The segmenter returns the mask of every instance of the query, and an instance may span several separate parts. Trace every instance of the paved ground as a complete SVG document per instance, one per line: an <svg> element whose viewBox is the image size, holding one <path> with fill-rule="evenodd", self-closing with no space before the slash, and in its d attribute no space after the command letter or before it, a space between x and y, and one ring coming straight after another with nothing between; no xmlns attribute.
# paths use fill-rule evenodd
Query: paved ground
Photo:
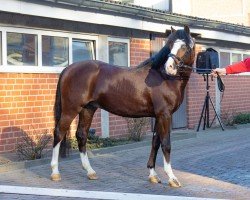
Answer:
<svg viewBox="0 0 250 200"><path fill-rule="evenodd" d="M0 185L24 186L35 187L42 187L64 189L114 192L137 193L176 196L180 196L199 197L220 199L250 199L250 128L243 128L228 130L223 132L218 129L211 130L203 132L199 132L195 138L180 140L172 142L172 164L175 173L184 187L177 189L170 188L167 184L167 178L163 170L162 152L158 155L156 171L162 180L162 184L151 185L147 180L148 172L146 165L151 147L146 143L135 145L129 145L126 147L117 148L113 151L100 151L91 156L90 162L98 174L100 179L96 181L89 181L81 167L80 159L76 159L60 162L60 168L63 181L57 182L50 181L50 167L48 164L27 169L11 171L0 174ZM58 198L45 196L6 194L0 194L0 199L80 199L78 198L68 198L62 197Z"/></svg>

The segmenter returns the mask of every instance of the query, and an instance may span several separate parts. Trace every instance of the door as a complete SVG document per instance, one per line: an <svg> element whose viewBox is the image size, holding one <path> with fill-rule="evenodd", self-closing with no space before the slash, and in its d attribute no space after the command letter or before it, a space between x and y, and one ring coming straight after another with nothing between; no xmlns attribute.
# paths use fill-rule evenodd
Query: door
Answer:
<svg viewBox="0 0 250 200"><path fill-rule="evenodd" d="M186 92L185 92L183 101L178 110L173 114L172 119L172 128L175 129L179 128L183 128L187 127L187 113L186 109L187 101Z"/></svg>

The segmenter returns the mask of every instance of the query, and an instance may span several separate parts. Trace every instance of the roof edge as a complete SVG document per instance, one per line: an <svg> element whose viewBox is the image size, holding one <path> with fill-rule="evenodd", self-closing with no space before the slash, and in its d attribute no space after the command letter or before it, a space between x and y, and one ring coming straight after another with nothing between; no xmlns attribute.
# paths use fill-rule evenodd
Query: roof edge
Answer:
<svg viewBox="0 0 250 200"><path fill-rule="evenodd" d="M237 34L249 36L250 34L250 27L247 26L230 23L213 20L202 18L173 13L166 11L144 7L116 1L110 0L18 0L38 4L42 4L62 6L71 7L77 8L78 10L85 9L89 9L94 10L98 12L103 12L123 16L140 19L148 21L159 22L164 24L183 25L188 25L193 28L200 28L210 30L215 30L224 32Z"/></svg>

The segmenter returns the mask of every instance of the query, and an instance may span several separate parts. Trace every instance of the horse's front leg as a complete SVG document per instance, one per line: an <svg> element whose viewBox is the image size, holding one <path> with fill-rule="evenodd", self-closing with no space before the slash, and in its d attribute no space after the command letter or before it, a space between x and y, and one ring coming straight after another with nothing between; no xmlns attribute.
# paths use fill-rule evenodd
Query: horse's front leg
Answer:
<svg viewBox="0 0 250 200"><path fill-rule="evenodd" d="M156 133L156 131L154 131L152 140L152 144L150 156L148 161L147 166L149 168L150 172L149 177L149 181L152 183L160 183L161 181L159 177L158 177L156 172L155 171L155 164L158 150L160 146L160 141L159 134ZM156 123L157 125L157 120Z"/></svg>
<svg viewBox="0 0 250 200"><path fill-rule="evenodd" d="M171 115L167 114L161 114L157 119L158 123L157 124L156 130L159 135L160 139L161 146L163 153L164 166L164 170L168 176L169 178L169 185L172 187L181 187L181 185L180 183L174 174L172 170L170 159L171 147L170 135L171 119Z"/></svg>

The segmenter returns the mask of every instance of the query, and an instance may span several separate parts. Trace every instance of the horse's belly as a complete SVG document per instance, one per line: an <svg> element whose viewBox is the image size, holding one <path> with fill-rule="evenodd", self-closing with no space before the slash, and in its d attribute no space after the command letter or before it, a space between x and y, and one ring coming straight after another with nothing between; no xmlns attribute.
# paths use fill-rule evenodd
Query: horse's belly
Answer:
<svg viewBox="0 0 250 200"><path fill-rule="evenodd" d="M114 114L122 116L130 117L151 116L153 112L151 103L150 105L151 99L149 91L150 90L145 83L145 73L138 77L138 72L132 72L127 70L123 70L115 68L111 68L113 69L107 70L102 69L102 75L99 76L94 93L93 98L100 106L102 108Z"/></svg>
<svg viewBox="0 0 250 200"><path fill-rule="evenodd" d="M136 101L132 98L129 100L118 98L120 99L114 98L111 99L107 101L100 101L99 104L101 108L113 114L125 117L149 117L154 116L153 107L147 103L145 102Z"/></svg>

